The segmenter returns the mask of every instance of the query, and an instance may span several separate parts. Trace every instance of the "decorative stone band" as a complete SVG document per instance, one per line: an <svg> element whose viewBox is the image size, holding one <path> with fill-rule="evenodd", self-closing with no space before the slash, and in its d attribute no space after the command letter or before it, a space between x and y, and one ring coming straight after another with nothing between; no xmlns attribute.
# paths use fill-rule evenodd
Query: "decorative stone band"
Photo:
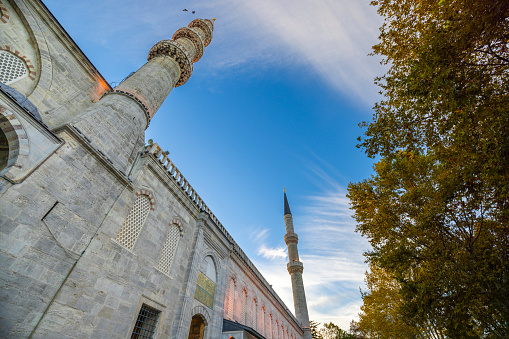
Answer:
<svg viewBox="0 0 509 339"><path fill-rule="evenodd" d="M173 41L177 41L180 38L186 38L190 40L193 44L196 50L195 55L192 62L197 62L203 56L204 50L204 44L201 38L194 28L182 27L175 32L172 38Z"/></svg>
<svg viewBox="0 0 509 339"><path fill-rule="evenodd" d="M153 58L160 55L165 55L170 57L174 59L178 64L181 72L180 77L174 87L180 86L186 83L190 77L192 73L193 69L193 63L189 54L185 47L175 41L169 40L163 40L158 42L153 46L149 52L147 60L149 61Z"/></svg>
<svg viewBox="0 0 509 339"><path fill-rule="evenodd" d="M137 196L141 195L145 195L149 198L151 205L151 210L154 211L155 209L155 200L151 192L147 190L141 189L137 191L136 191L135 195Z"/></svg>
<svg viewBox="0 0 509 339"><path fill-rule="evenodd" d="M293 243L297 244L298 242L298 235L295 233L289 233L285 234L284 238L287 245L291 243Z"/></svg>
<svg viewBox="0 0 509 339"><path fill-rule="evenodd" d="M212 30L211 25L212 27L212 23L210 20L196 19L195 18L187 27L191 28L195 27L201 29L205 35L204 44L205 48L206 47L211 43L212 37ZM209 23L208 25L206 21L210 22Z"/></svg>
<svg viewBox="0 0 509 339"><path fill-rule="evenodd" d="M303 263L299 261L292 261L287 264L287 269L290 274L297 272L302 273L303 271Z"/></svg>

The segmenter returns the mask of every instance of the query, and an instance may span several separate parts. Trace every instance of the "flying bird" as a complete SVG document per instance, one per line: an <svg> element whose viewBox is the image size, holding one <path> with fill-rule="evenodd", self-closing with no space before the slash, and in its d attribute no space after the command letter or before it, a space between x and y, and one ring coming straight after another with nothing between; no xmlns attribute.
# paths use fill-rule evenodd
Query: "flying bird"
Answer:
<svg viewBox="0 0 509 339"><path fill-rule="evenodd" d="M188 10L187 9L183 9L183 11L187 12Z"/></svg>
<svg viewBox="0 0 509 339"><path fill-rule="evenodd" d="M192 14L195 14L195 11L192 11Z"/></svg>

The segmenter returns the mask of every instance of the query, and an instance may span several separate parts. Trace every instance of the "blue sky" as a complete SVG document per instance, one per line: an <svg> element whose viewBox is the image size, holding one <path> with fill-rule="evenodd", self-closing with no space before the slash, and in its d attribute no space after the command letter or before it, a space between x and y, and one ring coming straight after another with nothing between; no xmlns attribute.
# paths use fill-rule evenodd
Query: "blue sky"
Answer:
<svg viewBox="0 0 509 339"><path fill-rule="evenodd" d="M144 0L76 1L44 0L47 6L108 82L117 82L143 65L152 45L162 39L169 39L176 30L196 18L217 18L212 43L207 47L201 60L195 64L193 74L186 84L173 90L150 124L145 135L170 152L169 156L289 307L293 309L290 277L286 271L287 253L284 241L283 186L286 190L300 239L299 250L304 266L304 280L311 319L322 323L332 321L347 330L350 320L356 319L362 303L359 288L363 288L366 267L362 253L370 248L368 242L356 233L346 193L347 183L360 181L372 174L372 162L356 146L356 138L364 132L356 124L371 119L373 104L379 99L373 78L384 71L377 58L368 55L377 38L381 20L367 0L297 0L191 1Z"/></svg>

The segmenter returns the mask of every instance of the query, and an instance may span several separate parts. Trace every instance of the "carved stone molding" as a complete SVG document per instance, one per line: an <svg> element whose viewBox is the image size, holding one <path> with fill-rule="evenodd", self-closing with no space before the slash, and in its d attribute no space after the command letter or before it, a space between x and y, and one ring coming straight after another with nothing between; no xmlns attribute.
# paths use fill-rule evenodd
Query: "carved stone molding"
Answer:
<svg viewBox="0 0 509 339"><path fill-rule="evenodd" d="M212 39L212 30L210 26L202 19L195 19L187 26L191 28L195 27L201 29L205 35L204 44L206 48L210 43Z"/></svg>
<svg viewBox="0 0 509 339"><path fill-rule="evenodd" d="M175 32L172 38L173 41L177 41L180 38L187 38L192 42L194 46L196 51L192 62L196 62L203 56L204 50L204 43L194 28L182 27Z"/></svg>
<svg viewBox="0 0 509 339"><path fill-rule="evenodd" d="M298 261L292 261L287 264L287 269L290 274L297 272L302 273L303 271L303 266L302 262Z"/></svg>
<svg viewBox="0 0 509 339"><path fill-rule="evenodd" d="M284 238L287 245L291 243L293 243L297 244L298 242L298 235L295 233L289 233L285 234Z"/></svg>
<svg viewBox="0 0 509 339"><path fill-rule="evenodd" d="M187 82L191 75L193 70L193 63L189 54L185 47L175 41L169 40L163 40L158 42L153 46L149 52L147 60L151 61L150 60L155 57L161 55L165 55L170 57L174 59L178 64L181 72L180 77L175 85L175 87L181 86Z"/></svg>

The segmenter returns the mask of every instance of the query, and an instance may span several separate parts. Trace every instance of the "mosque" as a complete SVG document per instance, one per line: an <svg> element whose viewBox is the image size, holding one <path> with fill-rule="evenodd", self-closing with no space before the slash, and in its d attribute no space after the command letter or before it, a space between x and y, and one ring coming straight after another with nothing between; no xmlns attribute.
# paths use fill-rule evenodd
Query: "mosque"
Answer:
<svg viewBox="0 0 509 339"><path fill-rule="evenodd" d="M0 338L179 338L236 339L245 338L312 339L302 276L303 268L297 249L298 240L286 194L283 201L289 261L287 267L292 282L295 314L286 306L160 145L151 141L145 144L145 131L158 109L174 87L183 86L193 73L193 63L199 61L212 39L214 20L198 19L177 30L171 39L159 41L148 52L148 61L113 89L40 0L0 0Z"/></svg>

